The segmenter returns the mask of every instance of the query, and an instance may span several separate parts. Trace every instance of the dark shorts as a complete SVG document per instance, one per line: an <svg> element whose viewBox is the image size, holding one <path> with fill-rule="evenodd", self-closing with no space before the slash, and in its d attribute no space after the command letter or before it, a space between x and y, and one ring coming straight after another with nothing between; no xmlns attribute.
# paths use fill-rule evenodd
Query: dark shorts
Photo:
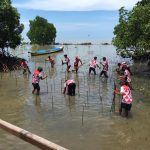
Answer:
<svg viewBox="0 0 150 150"><path fill-rule="evenodd" d="M36 88L39 92L40 88L39 83L32 83L32 84L35 90Z"/></svg>
<svg viewBox="0 0 150 150"><path fill-rule="evenodd" d="M92 70L94 73L94 75L96 75L96 71L95 68L91 67L89 69L89 74L90 74Z"/></svg>
<svg viewBox="0 0 150 150"><path fill-rule="evenodd" d="M123 108L128 111L130 111L132 106L132 104L121 103L121 108Z"/></svg>

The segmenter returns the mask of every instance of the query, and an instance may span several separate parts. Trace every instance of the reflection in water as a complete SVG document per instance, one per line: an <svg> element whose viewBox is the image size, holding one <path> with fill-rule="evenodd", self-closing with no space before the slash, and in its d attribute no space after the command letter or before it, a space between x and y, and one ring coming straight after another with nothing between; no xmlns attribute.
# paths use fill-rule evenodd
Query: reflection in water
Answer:
<svg viewBox="0 0 150 150"><path fill-rule="evenodd" d="M51 68L49 63L43 60L48 56L28 57L28 51L31 51L30 46L21 49L22 56L28 60L32 72L39 66L43 67L45 72L48 76L47 80L40 81L41 95L37 96L32 94L31 75L23 75L21 71L6 73L0 73L0 91L1 95L0 100L0 118L43 137L72 150L88 150L111 149L119 150L121 149L126 150L141 149L148 150L150 145L150 118L149 120L150 111L149 107L150 105L149 98L150 94L149 89L150 82L148 76L138 74L136 69L132 71L135 72L133 79L133 85L134 89L133 94L134 100L132 110L128 119L118 116L119 101L121 97L116 96L116 113L110 113L113 95L114 81L115 79L118 89L119 87L114 70L116 64L120 61L120 57L116 55L114 47L110 45L106 46L97 45L85 46L78 46L74 49L74 45L71 45L64 47L64 53L54 54L53 55L56 61L55 67ZM19 139L14 137L6 132L0 130L0 149L5 149L9 150L13 149L18 150L23 149L33 150L37 148ZM89 61L95 56L97 56L99 62L102 57L106 55L109 60L109 79L99 78L99 74L101 70L97 69L97 75L88 76ZM65 52L69 55L73 67L74 56L78 55L85 63L79 70L78 75L74 72L66 73L66 66L61 66L61 57L62 59ZM76 81L76 97L62 94L64 79L69 79L72 78ZM20 50L14 52L16 55L20 53Z"/></svg>
<svg viewBox="0 0 150 150"><path fill-rule="evenodd" d="M40 95L35 95L35 99L34 102L35 106L40 107L41 105L41 100Z"/></svg>

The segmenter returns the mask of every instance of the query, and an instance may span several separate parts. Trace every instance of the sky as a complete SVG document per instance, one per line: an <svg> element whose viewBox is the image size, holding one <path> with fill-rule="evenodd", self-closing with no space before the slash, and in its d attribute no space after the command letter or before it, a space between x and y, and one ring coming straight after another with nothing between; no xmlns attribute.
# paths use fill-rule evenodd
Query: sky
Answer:
<svg viewBox="0 0 150 150"><path fill-rule="evenodd" d="M114 36L113 34L114 28L118 23L119 16L118 15L118 11L123 5L126 9L131 10L139 0L12 0L12 5L17 8L17 9L20 14L21 19L20 21L24 24L25 28L22 34L22 35L27 42L28 40L26 33L28 32L29 28L29 20L33 20L36 16L40 16L48 20L49 23L53 23L56 28L57 32L56 42L61 42L80 41L84 42L84 40L87 41L97 40L106 41L111 41L111 40Z"/></svg>

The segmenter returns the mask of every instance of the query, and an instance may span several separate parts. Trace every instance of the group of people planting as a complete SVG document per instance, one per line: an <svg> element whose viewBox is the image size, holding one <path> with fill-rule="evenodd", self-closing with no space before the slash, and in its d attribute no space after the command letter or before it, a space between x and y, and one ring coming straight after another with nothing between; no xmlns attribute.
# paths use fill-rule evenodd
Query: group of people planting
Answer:
<svg viewBox="0 0 150 150"><path fill-rule="evenodd" d="M119 111L121 116L122 110L124 107L125 111L125 116L127 117L132 105L132 96L131 92L132 88L131 81L131 76L132 74L130 68L126 62L122 62L124 63L118 63L118 67L116 70L117 74L119 75L118 77L120 80L120 86L121 84L120 90L116 89L114 91L115 94L119 94L122 95L122 99ZM108 74L107 74L109 66L108 63L108 61L105 56L104 58L103 56L102 61L101 60L99 64L97 61L97 57L95 56L89 63L89 75L90 77L92 71L96 76L96 67L101 68L100 65L102 66L102 69L99 76L101 76L100 77L104 75L105 78L108 78ZM40 93L40 88L39 84L40 80L43 80L48 77L47 76L42 74L43 69L42 67L38 67L34 72L32 76L32 81L33 89L32 93L34 94L36 90L38 96ZM63 94L67 93L70 96L75 96L76 83L75 82L73 79L66 79L64 85L64 89ZM78 73L79 68L84 65L84 64L81 59L77 56L76 55L74 62L74 69L75 73ZM71 63L69 58L66 53L64 56L64 60L62 60L62 65L66 64L66 71L70 73ZM54 68L55 62L55 61L54 57L50 56L47 56L49 57L45 59L50 62L51 66L51 68ZM29 68L24 59L21 64L22 64L24 70L23 72L24 74L27 70L30 74L31 73Z"/></svg>
<svg viewBox="0 0 150 150"><path fill-rule="evenodd" d="M33 94L37 89L37 94L39 94L40 90L39 81L44 79L48 76L42 76L41 72L43 71L43 68L39 67L38 69L34 71L32 78L32 84L34 88L32 92ZM76 84L74 80L73 79L69 79L65 81L64 86L64 94L66 93L71 96L75 96L75 92ZM100 70L100 66L99 66L97 61L97 57L94 57L89 63L89 75L91 74L91 70L96 76L96 68L97 66ZM103 68L100 74L100 78L104 73L104 75L107 79L108 77L107 73L108 69L108 62L106 58L107 57L103 57L103 59L100 63L103 67ZM81 59L77 56L76 55L74 62L74 70L71 71L76 71L74 72L78 73L79 68L84 65L84 64ZM64 56L64 60L62 60L62 65L66 64L67 68L66 69L67 72L70 72L71 65L69 57L68 57L66 53ZM53 68L55 64L55 60L54 57L50 56L47 56L49 57L45 59L50 62L51 66L51 68ZM24 68L23 75L27 70L30 74L29 66L28 68L27 61L26 63L24 59L22 62L23 70Z"/></svg>

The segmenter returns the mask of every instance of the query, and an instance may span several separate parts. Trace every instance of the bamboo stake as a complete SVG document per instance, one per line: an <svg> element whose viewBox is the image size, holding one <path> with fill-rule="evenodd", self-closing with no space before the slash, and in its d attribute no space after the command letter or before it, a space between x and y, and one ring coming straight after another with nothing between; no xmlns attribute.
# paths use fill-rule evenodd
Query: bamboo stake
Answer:
<svg viewBox="0 0 150 150"><path fill-rule="evenodd" d="M87 92L87 105L88 103L88 90Z"/></svg>
<svg viewBox="0 0 150 150"><path fill-rule="evenodd" d="M52 85L51 83L51 94L53 92Z"/></svg>
<svg viewBox="0 0 150 150"><path fill-rule="evenodd" d="M46 77L46 81L47 91L48 94L48 82Z"/></svg>
<svg viewBox="0 0 150 150"><path fill-rule="evenodd" d="M0 119L0 127L6 131L14 135L27 142L36 146L37 147L38 147L43 150L67 150L67 149L49 141L43 138L28 131L18 127L7 122Z"/></svg>
<svg viewBox="0 0 150 150"><path fill-rule="evenodd" d="M50 67L48 65L49 71L49 78L50 76Z"/></svg>
<svg viewBox="0 0 150 150"><path fill-rule="evenodd" d="M36 60L35 62L35 70L36 68Z"/></svg>
<svg viewBox="0 0 150 150"><path fill-rule="evenodd" d="M79 85L79 79L78 81L78 95L80 98L80 94Z"/></svg>
<svg viewBox="0 0 150 150"><path fill-rule="evenodd" d="M114 89L112 90L114 90L113 94L113 98L111 108L110 112L114 111L113 110L113 108L115 113L115 99L116 95L115 92L116 88L116 84L114 80Z"/></svg>
<svg viewBox="0 0 150 150"><path fill-rule="evenodd" d="M84 124L84 107L83 105L82 116L82 127Z"/></svg>
<svg viewBox="0 0 150 150"><path fill-rule="evenodd" d="M55 79L53 79L53 87L55 93Z"/></svg>
<svg viewBox="0 0 150 150"><path fill-rule="evenodd" d="M52 98L52 110L54 107L53 106L54 104L53 99L53 95Z"/></svg>

